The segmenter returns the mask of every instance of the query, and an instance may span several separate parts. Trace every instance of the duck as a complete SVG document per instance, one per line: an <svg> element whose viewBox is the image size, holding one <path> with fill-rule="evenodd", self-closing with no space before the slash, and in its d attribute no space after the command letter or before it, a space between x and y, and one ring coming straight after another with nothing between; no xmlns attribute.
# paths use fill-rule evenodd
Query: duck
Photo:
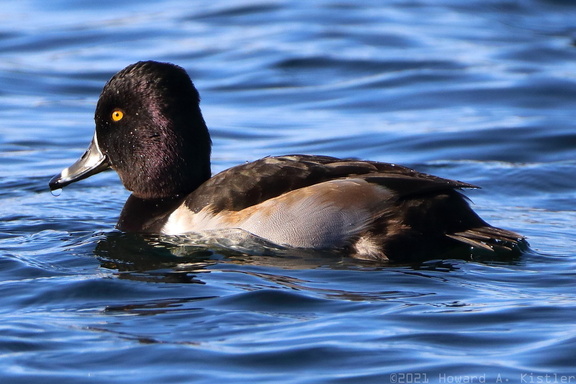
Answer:
<svg viewBox="0 0 576 384"><path fill-rule="evenodd" d="M474 250L505 254L518 252L527 241L515 232L491 226L474 212L461 190L479 188L475 185L423 173L401 165L351 158L298 154L267 157L232 167L215 175L211 171L211 138L200 108L199 93L186 71L176 64L153 61L139 61L119 71L105 84L97 103L95 113L95 132L88 148L81 158L48 181L50 190L57 190L111 168L116 171L124 187L131 192L119 216L117 229L125 232L177 236L189 233L224 230L238 230L282 247L311 250L339 250L356 259L386 262L405 262L461 250L467 254Z"/></svg>

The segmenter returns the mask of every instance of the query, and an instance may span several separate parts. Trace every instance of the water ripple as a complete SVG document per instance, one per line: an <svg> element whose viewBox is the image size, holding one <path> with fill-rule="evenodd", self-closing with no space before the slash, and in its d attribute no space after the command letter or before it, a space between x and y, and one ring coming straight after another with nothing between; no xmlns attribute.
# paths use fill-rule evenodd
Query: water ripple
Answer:
<svg viewBox="0 0 576 384"><path fill-rule="evenodd" d="M396 373L422 373L431 382L485 375L486 382L514 382L552 375L574 375L575 339L574 178L575 27L573 2L560 0L423 1L321 1L310 3L265 0L249 3L239 1L185 2L181 0L110 2L32 0L6 4L0 17L0 184L0 288L2 300L0 335L0 381L14 383L52 382L177 383L202 382L389 383ZM414 265L378 265L355 261L333 253L288 252L248 239L243 248L205 239L165 239L121 233L112 229L128 195L113 172L73 185L56 198L47 191L48 179L83 153L94 130L93 115L99 92L112 74L130 63L145 59L172 61L188 69L203 97L202 109L213 134L215 171L264 156L304 152L387 161L412 166L419 170L480 185L484 189L466 192L477 211L490 222L527 235L533 249L512 260L434 260Z"/></svg>

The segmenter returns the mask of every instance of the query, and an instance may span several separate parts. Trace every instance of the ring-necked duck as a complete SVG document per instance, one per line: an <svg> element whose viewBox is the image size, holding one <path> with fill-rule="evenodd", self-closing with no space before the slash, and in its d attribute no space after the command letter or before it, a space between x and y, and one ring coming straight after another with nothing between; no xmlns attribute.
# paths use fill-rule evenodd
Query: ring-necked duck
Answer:
<svg viewBox="0 0 576 384"><path fill-rule="evenodd" d="M95 113L96 131L87 152L75 163L50 180L49 186L53 191L112 167L116 171L125 187L132 192L123 209L117 227L124 231L173 235L215 229L238 228L277 244L293 247L317 249L345 249L354 257L363 259L401 261L415 259L461 246L510 252L526 241L519 234L490 226L475 213L458 190L476 186L421 173L399 165L324 156L300 155L269 157L233 167L212 177L210 165L211 140L199 106L199 94L184 69L173 64L147 61L131 65L114 75L103 88Z"/></svg>

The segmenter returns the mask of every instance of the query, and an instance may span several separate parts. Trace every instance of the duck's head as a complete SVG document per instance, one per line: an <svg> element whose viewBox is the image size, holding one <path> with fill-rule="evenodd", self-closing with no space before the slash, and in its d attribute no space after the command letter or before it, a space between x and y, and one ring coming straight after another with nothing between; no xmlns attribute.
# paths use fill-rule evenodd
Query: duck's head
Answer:
<svg viewBox="0 0 576 384"><path fill-rule="evenodd" d="M51 179L49 185L51 190L59 189L109 168L114 169L119 175L124 186L136 196L144 199L174 197L189 193L210 177L210 137L199 107L199 94L184 69L173 64L147 61L130 65L113 76L104 87L97 104L95 115L96 130L93 139L86 153L76 162Z"/></svg>

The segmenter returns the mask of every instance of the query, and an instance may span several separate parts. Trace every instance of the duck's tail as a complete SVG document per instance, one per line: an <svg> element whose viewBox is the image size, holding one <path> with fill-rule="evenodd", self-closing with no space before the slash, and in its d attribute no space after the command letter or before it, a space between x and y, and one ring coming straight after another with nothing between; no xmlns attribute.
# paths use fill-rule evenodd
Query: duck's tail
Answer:
<svg viewBox="0 0 576 384"><path fill-rule="evenodd" d="M518 250L527 247L527 242L523 236L515 232L494 227L488 225L480 227L471 228L464 231L448 234L446 236L458 241L478 248L496 252L503 251L507 252L509 251Z"/></svg>

